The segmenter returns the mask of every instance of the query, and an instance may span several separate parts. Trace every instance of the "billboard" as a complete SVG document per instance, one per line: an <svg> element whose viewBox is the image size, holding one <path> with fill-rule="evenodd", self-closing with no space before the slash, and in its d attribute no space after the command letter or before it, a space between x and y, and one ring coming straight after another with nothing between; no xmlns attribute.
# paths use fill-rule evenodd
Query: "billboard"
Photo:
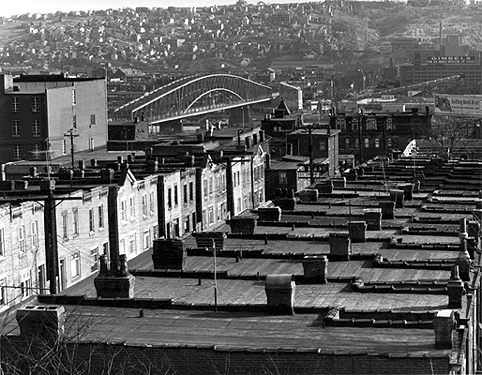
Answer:
<svg viewBox="0 0 482 375"><path fill-rule="evenodd" d="M438 94L434 94L434 113L440 115L464 115L482 117L482 95L458 95Z"/></svg>
<svg viewBox="0 0 482 375"><path fill-rule="evenodd" d="M427 56L427 64L472 64L476 62L475 56Z"/></svg>

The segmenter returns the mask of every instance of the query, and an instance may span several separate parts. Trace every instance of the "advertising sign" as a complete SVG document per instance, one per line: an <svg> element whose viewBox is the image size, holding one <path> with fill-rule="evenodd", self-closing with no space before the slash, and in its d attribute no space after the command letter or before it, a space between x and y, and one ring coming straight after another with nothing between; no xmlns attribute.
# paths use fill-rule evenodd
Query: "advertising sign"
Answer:
<svg viewBox="0 0 482 375"><path fill-rule="evenodd" d="M482 117L482 95L457 95L439 94L435 94L434 99L434 113L441 115L464 115Z"/></svg>
<svg viewBox="0 0 482 375"><path fill-rule="evenodd" d="M428 56L427 59L427 64L460 64L475 63L475 56Z"/></svg>

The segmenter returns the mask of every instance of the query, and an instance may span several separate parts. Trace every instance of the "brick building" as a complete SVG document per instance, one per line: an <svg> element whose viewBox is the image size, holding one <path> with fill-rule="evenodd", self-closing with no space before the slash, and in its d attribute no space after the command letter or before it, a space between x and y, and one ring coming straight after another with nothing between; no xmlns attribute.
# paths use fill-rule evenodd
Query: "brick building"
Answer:
<svg viewBox="0 0 482 375"><path fill-rule="evenodd" d="M0 142L0 162L4 162L23 159L30 160L45 160L48 144L50 144L51 157L70 154L72 145L71 140L66 136L71 130L75 137L73 141L75 151L90 150L106 145L107 139L107 107L106 84L104 79L69 78L62 75L25 75L15 78L11 76L1 74L0 79L0 114L2 118L1 131L3 136Z"/></svg>
<svg viewBox="0 0 482 375"><path fill-rule="evenodd" d="M350 114L340 113L330 116L330 125L331 129L340 130L339 139L339 153L342 154L354 155L357 162L362 163L377 156L387 156L394 152L403 151L409 142L413 139L428 136L431 130L431 115L428 111L424 112L420 112L415 108L412 112L389 113L366 113Z"/></svg>

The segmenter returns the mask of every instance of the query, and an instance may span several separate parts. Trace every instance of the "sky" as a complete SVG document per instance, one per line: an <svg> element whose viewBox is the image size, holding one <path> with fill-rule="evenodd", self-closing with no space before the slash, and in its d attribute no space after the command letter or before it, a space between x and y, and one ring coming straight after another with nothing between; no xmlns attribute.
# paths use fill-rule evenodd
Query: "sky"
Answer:
<svg viewBox="0 0 482 375"><path fill-rule="evenodd" d="M9 17L16 14L33 13L48 13L58 11L84 10L115 9L125 7L136 7L143 6L151 8L156 7L166 8L170 6L179 6L183 7L221 5L234 4L238 0L99 0L27 0L2 0L0 6L0 16ZM271 1L263 1L266 3L281 3L296 2L293 0L275 0ZM247 3L257 3L257 0L248 0Z"/></svg>

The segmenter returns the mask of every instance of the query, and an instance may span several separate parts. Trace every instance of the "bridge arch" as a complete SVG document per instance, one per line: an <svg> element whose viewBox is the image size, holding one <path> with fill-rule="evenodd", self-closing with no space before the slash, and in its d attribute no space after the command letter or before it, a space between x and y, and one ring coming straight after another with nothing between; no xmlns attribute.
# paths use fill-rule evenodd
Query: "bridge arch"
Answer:
<svg viewBox="0 0 482 375"><path fill-rule="evenodd" d="M270 100L272 95L270 87L233 74L216 74L201 75L183 77L164 86L150 92L114 110L114 119L118 121L132 121L137 117L141 117L150 123L157 123L210 112L247 105ZM220 97L216 97L216 94L222 94Z"/></svg>

